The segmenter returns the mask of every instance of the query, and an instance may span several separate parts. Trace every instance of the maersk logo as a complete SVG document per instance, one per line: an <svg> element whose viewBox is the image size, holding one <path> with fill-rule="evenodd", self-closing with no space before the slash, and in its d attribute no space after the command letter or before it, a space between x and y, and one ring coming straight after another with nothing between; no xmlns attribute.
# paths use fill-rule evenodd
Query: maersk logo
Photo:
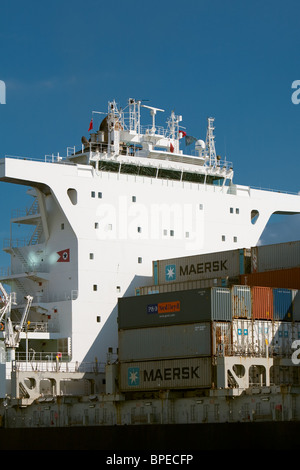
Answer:
<svg viewBox="0 0 300 470"><path fill-rule="evenodd" d="M167 281L171 281L176 280L176 267L173 263L172 265L167 265L165 268L165 280Z"/></svg>
<svg viewBox="0 0 300 470"><path fill-rule="evenodd" d="M4 81L0 80L0 104L6 104L6 86Z"/></svg>
<svg viewBox="0 0 300 470"><path fill-rule="evenodd" d="M131 386L138 386L140 383L140 371L138 367L132 367L128 368L128 385Z"/></svg>

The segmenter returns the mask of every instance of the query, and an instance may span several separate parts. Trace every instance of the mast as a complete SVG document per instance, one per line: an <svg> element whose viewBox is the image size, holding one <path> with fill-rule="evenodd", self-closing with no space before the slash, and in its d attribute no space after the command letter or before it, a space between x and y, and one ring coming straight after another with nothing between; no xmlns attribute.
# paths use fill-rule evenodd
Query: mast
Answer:
<svg viewBox="0 0 300 470"><path fill-rule="evenodd" d="M215 140L214 133L214 128L213 124L214 122L214 118L208 118L208 123L206 141L206 146L207 156L209 160L209 165L212 166L216 166L217 162L217 158L216 154L215 145L214 138Z"/></svg>

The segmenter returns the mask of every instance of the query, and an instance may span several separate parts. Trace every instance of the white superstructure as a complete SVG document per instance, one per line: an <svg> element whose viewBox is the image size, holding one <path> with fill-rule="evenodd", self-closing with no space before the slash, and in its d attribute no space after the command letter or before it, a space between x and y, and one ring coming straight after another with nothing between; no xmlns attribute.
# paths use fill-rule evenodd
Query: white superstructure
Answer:
<svg viewBox="0 0 300 470"><path fill-rule="evenodd" d="M0 180L32 187L33 207L13 215L12 224L32 225L34 233L29 240L7 239L4 249L11 254L11 265L0 279L2 283L11 285L11 291L17 292L17 304L12 311L16 321L25 304L24 296L31 295L33 299L28 319L30 323L28 331L21 333L23 342L18 351L29 354L36 359L51 360L60 357L71 362L105 362L109 348L117 349L117 298L124 295L134 295L135 288L151 282L152 260L255 246L272 213L300 213L300 196L268 191L257 190L233 183L233 170L231 164L220 159L214 150L213 119L209 119L206 141L195 141L195 156L184 155L180 148L181 139L186 138L180 116L171 115L165 130L156 125L156 115L164 110L143 105L140 101L130 99L126 108L120 111L115 102L109 103L107 115L96 132L92 132L89 139L82 138L82 147L63 158L53 157L44 161L7 157L0 161ZM142 127L140 120L141 108L148 108L151 115L150 127Z"/></svg>

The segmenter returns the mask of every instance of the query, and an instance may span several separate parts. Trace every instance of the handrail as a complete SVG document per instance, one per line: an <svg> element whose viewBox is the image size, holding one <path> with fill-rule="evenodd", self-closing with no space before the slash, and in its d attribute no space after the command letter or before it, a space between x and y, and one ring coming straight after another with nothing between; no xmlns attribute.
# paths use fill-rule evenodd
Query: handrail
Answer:
<svg viewBox="0 0 300 470"><path fill-rule="evenodd" d="M281 358L291 358L291 352L286 351L284 347L276 346L270 346L266 349L266 345L256 346L251 345L247 346L242 346L234 344L220 344L216 349L214 355L217 357L223 357L227 356L232 357L255 357L274 358L272 357Z"/></svg>
<svg viewBox="0 0 300 470"><path fill-rule="evenodd" d="M99 362L87 363L69 362L69 358L67 354L55 353L35 352L31 351L26 354L26 352L16 352L16 359L13 365L14 369L20 371L45 371L73 373L75 372L82 373L103 373L105 370L105 363Z"/></svg>

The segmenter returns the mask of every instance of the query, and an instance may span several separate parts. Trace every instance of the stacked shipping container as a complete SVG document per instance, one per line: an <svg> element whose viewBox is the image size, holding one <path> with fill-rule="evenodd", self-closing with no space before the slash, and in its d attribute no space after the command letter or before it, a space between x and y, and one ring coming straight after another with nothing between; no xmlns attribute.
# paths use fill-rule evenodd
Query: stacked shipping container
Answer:
<svg viewBox="0 0 300 470"><path fill-rule="evenodd" d="M212 288L194 289L186 291L171 292L160 294L156 294L131 297L124 297L119 299L118 308L118 315L119 329L138 328L179 324L185 324L203 321L231 321L232 317L231 298L231 292L229 288L216 287Z"/></svg>
<svg viewBox="0 0 300 470"><path fill-rule="evenodd" d="M300 262L300 240L292 242L258 246L251 248L251 273L261 272L260 273L277 270L284 270L294 268L299 268Z"/></svg>
<svg viewBox="0 0 300 470"><path fill-rule="evenodd" d="M208 360L211 365L211 381L213 376L212 358L219 355L270 356L279 355L291 358L293 341L300 338L300 322L292 321L300 318L299 312L294 319L293 303L300 304L298 292L287 289L273 289L265 287L254 287L235 285L230 288L208 288L131 297L119 299L119 346L120 380L122 391L159 389L165 387L169 379L169 386L179 388L207 386L208 370ZM196 364L196 369L183 369L185 373L179 372L181 362L185 364L190 360ZM187 379L190 372L196 374L190 383ZM140 378L134 380L133 370Z"/></svg>
<svg viewBox="0 0 300 470"><path fill-rule="evenodd" d="M281 288L300 289L300 268L289 268L289 269L266 271L264 272L257 272L239 276L239 280L241 285L256 286L274 287Z"/></svg>
<svg viewBox="0 0 300 470"><path fill-rule="evenodd" d="M120 382L122 391L137 390L157 390L163 388L204 388L211 387L213 379L212 357L220 354L233 355L285 355L289 357L292 353L291 345L295 339L300 339L300 272L299 263L300 241L246 250L239 250L153 262L153 285L136 289L136 297L119 299L119 346Z"/></svg>
<svg viewBox="0 0 300 470"><path fill-rule="evenodd" d="M122 391L147 390L166 388L210 388L212 384L212 348L216 349L230 341L228 331L232 317L231 296L230 289L219 287L139 296L119 299L119 314L118 318L119 326L119 351L120 373L119 382Z"/></svg>
<svg viewBox="0 0 300 470"><path fill-rule="evenodd" d="M163 260L158 260L153 262L153 285L159 285L185 282L189 281L206 280L225 280L228 278L233 278L242 274L251 273L251 254L250 250L242 249L220 252Z"/></svg>
<svg viewBox="0 0 300 470"><path fill-rule="evenodd" d="M277 283L264 285L268 287L275 287L300 288L300 241L284 243L254 247L250 249L241 249L183 257L161 260L157 260L153 262L153 285L157 286L168 285L175 283L184 283L190 281L205 281L226 284L232 279L234 281L242 279L249 282L249 285L262 285L259 281L259 276L253 276L258 273L263 281L268 281ZM203 285L200 287L209 287L213 284ZM244 285L247 282L239 282ZM253 284L252 279L256 281ZM294 285L285 285L292 283Z"/></svg>
<svg viewBox="0 0 300 470"><path fill-rule="evenodd" d="M123 298L119 299L119 329L140 328L147 327L189 323L205 321L231 321L235 318L256 319L265 320L300 321L300 296L298 290L274 288L259 286L251 286L235 285L230 288L217 287L147 295Z"/></svg>

